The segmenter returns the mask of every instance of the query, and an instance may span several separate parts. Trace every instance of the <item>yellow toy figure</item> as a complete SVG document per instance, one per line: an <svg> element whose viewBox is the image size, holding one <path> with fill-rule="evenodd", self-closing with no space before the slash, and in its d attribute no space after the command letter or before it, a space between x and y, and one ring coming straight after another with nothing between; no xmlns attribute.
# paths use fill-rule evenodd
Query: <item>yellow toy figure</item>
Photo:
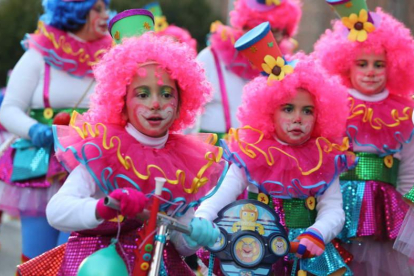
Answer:
<svg viewBox="0 0 414 276"><path fill-rule="evenodd" d="M234 223L232 229L233 232L241 231L242 230L246 230L257 231L259 234L264 235L264 227L260 224L256 222L258 217L258 212L256 208L253 204L246 204L241 208L240 213L240 221Z"/></svg>

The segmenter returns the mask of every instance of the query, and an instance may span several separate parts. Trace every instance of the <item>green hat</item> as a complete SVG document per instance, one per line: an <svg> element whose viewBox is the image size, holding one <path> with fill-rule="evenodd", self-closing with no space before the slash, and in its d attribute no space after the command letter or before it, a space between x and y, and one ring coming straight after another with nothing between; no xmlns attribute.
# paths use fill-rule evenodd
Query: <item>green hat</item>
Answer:
<svg viewBox="0 0 414 276"><path fill-rule="evenodd" d="M139 36L148 31L154 31L154 18L151 12L147 10L143 9L130 9L122 12L118 14L110 21L109 26L109 31L115 42L115 43L120 44L123 38L128 37Z"/></svg>
<svg viewBox="0 0 414 276"><path fill-rule="evenodd" d="M156 32L160 32L164 30L168 27L168 23L166 18L163 14L162 10L158 2L153 2L144 6L143 9L149 10L154 16L155 21L155 25L154 27Z"/></svg>
<svg viewBox="0 0 414 276"><path fill-rule="evenodd" d="M358 15L362 9L368 11L368 7L366 3L366 0L326 0L327 3L333 7L341 18L346 17L348 17L353 13Z"/></svg>
<svg viewBox="0 0 414 276"><path fill-rule="evenodd" d="M326 0L326 2L332 6L336 11L341 18L343 24L349 31L348 35L348 39L352 41L364 42L368 38L368 34L374 31L378 28L380 24L380 20L376 14L369 11L365 0Z"/></svg>
<svg viewBox="0 0 414 276"><path fill-rule="evenodd" d="M153 2L144 6L143 9L149 10L154 16L155 17L159 17L163 16L162 10L158 2Z"/></svg>

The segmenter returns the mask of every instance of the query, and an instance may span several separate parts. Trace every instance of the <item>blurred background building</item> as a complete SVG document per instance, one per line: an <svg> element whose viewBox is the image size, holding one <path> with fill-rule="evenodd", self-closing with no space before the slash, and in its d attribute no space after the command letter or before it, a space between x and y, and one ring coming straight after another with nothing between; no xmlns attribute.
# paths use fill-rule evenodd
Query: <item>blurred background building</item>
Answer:
<svg viewBox="0 0 414 276"><path fill-rule="evenodd" d="M25 33L35 31L37 20L42 11L41 0L0 0L0 87L5 86L7 71L13 67L23 53L19 44ZM209 31L210 23L218 19L227 24L227 13L232 9L234 0L158 0L169 23L187 28L198 41L199 51L206 46L206 35ZM299 50L303 50L308 53L312 50L314 43L318 38L330 25L330 21L336 17L324 0L302 0L303 6L303 15L297 38L299 45ZM414 29L414 0L367 0L368 5L372 10L379 5L386 11L392 14L412 30ZM111 0L111 9L118 11L134 8L138 8L152 1L148 0Z"/></svg>

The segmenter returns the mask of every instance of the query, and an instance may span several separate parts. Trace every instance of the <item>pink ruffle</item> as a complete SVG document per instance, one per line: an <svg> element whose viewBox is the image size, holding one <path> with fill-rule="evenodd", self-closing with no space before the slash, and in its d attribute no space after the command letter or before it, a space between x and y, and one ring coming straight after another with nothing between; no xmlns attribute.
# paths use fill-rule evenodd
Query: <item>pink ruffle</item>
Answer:
<svg viewBox="0 0 414 276"><path fill-rule="evenodd" d="M60 182L53 183L52 185L46 188L19 187L10 185L0 180L0 210L3 210L13 216L17 216L21 215L28 216L44 216L47 214L45 212L47 204L53 195L57 193L61 186Z"/></svg>
<svg viewBox="0 0 414 276"><path fill-rule="evenodd" d="M354 257L352 261L349 265L353 273L357 276L361 275L378 276L402 276L413 275L414 271L414 267L408 263L408 258L392 248L393 241L377 241L369 237L366 237L359 239L350 244L344 244L344 246Z"/></svg>
<svg viewBox="0 0 414 276"><path fill-rule="evenodd" d="M240 54L234 47L234 43L244 34L241 30L235 29L228 26L222 25L217 24L216 31L212 33L210 38L211 46L217 53L219 57L224 63L226 66L226 68L238 76L245 79L252 79L258 76L261 69L254 69L247 59Z"/></svg>
<svg viewBox="0 0 414 276"><path fill-rule="evenodd" d="M87 168L94 173L101 183L110 183L114 186L117 181L118 187L131 187L132 183L124 179L126 177L134 181L145 194L152 192L155 186L154 177L165 177L171 180L177 180L177 170L182 170L185 174L178 177L182 182L176 185L166 182L164 186L172 192L173 198L183 197L189 202L197 200L208 193L216 184L223 170L223 163L219 163L220 155L219 148L200 141L199 137L186 136L177 134L170 134L167 142L164 148L159 149L143 146L136 139L126 132L124 127L112 125L106 125L106 144L113 143L113 147L107 150L103 146L104 127L100 125L98 127L100 134L94 138L90 137L82 139L73 127L63 126L55 126L54 130L58 137L56 157L62 162L68 170L72 170L81 162L88 159ZM140 178L130 169L126 169L117 158L117 149L119 145L119 154L123 157L129 156L129 164L133 163L137 172L148 177L148 179ZM190 189L194 184L201 185L195 193L185 193L184 188ZM209 162L211 162L202 175L196 175ZM78 126L82 124L82 117L78 114L77 121ZM205 157L209 158L215 156L218 160L207 161ZM161 168L165 175L158 170L154 166ZM100 151L103 155L99 157ZM112 170L112 175L108 170ZM166 194L166 199L170 199Z"/></svg>
<svg viewBox="0 0 414 276"><path fill-rule="evenodd" d="M414 209L412 206L407 213L399 232L397 237L393 246L393 248L408 257L411 265L414 265L414 237L413 233L414 225Z"/></svg>
<svg viewBox="0 0 414 276"><path fill-rule="evenodd" d="M343 170L353 165L355 160L353 155L335 150L329 153L322 152L322 157L320 161L319 152L316 143L316 139L312 138L300 146L283 145L274 139L264 139L252 146L258 139L258 134L250 130L242 129L240 141L248 141L250 145L242 144L239 146L235 141L231 145L232 151L237 152L245 164L243 167L247 168L250 175L251 179L261 186L274 197L289 198L304 198L321 194L327 189ZM298 165L301 167L303 172L307 172L316 167L321 160L321 164L317 170L307 175L303 175ZM254 148L255 146L266 153L268 160L272 160L273 165L269 165L264 155L259 150ZM250 151L251 157L242 152L241 148L242 147ZM320 141L321 149L324 149L328 144L324 141ZM275 185L276 181L280 185Z"/></svg>
<svg viewBox="0 0 414 276"><path fill-rule="evenodd" d="M374 125L382 125L381 129L374 129L369 122L363 122L363 118L366 116L366 111L359 115L347 121L348 130L353 142L365 145L373 145L382 152L385 152L384 147L385 145L391 150L398 150L401 145L408 142L413 131L412 113L412 109L414 106L414 102L391 94L387 99L377 102L367 102L352 98L355 102L354 107L354 113L351 109L351 115L358 111L365 111L362 106L355 108L359 105L365 105L367 109L372 109L373 114L372 119ZM395 127L390 127L384 126L377 121L381 120L387 124L392 124L396 123L392 115L392 110L397 110L399 117L404 117L404 109L407 107L411 108L407 113L408 119L399 121L401 122ZM357 127L357 131L349 127L353 126Z"/></svg>
<svg viewBox="0 0 414 276"><path fill-rule="evenodd" d="M83 42L70 35L68 33L45 24L40 20L37 31L33 34L27 35L27 37L24 41L24 46L27 48L32 48L37 50L45 59L49 63L55 67L76 76L81 77L88 76L93 78L92 66L96 64L107 50L111 47L112 43L111 36L107 35L100 39L90 42Z"/></svg>
<svg viewBox="0 0 414 276"><path fill-rule="evenodd" d="M191 35L188 30L179 27L174 25L169 25L167 28L162 31L158 32L157 35L161 35L172 36L173 38L178 40L179 42L184 43L191 49L196 53L197 51L197 42Z"/></svg>
<svg viewBox="0 0 414 276"><path fill-rule="evenodd" d="M360 237L372 236L376 240L384 241L385 240L392 240L396 238L403 222L405 216L409 208L407 204L403 200L402 196L392 185L377 181L367 181L365 185L365 189L361 208L359 221L358 225L357 236Z"/></svg>

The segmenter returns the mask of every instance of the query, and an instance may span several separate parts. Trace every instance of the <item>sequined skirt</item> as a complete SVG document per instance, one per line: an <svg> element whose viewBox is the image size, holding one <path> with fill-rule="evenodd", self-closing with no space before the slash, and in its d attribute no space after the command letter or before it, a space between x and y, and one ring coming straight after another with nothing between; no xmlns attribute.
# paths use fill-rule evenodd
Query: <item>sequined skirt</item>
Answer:
<svg viewBox="0 0 414 276"><path fill-rule="evenodd" d="M403 222L405 215L408 209L408 205L404 202L402 196L392 185L378 181L354 181L341 181L341 190L342 190L346 220L344 228L340 235L341 239L346 241L351 238L356 237L364 237L371 236L376 240L382 241L395 239Z"/></svg>
<svg viewBox="0 0 414 276"><path fill-rule="evenodd" d="M79 267L82 261L87 257L98 250L107 247L115 236L111 235L87 235L74 232L71 235L67 243L59 247L45 253L19 266L18 269L21 276L46 275L76 276ZM165 270L168 276L190 276L194 274L181 257L170 242L167 242L163 252ZM135 258L135 251L137 247L136 243L137 235L137 229L127 231L123 231L116 246L117 251L126 264L130 274L132 274Z"/></svg>

